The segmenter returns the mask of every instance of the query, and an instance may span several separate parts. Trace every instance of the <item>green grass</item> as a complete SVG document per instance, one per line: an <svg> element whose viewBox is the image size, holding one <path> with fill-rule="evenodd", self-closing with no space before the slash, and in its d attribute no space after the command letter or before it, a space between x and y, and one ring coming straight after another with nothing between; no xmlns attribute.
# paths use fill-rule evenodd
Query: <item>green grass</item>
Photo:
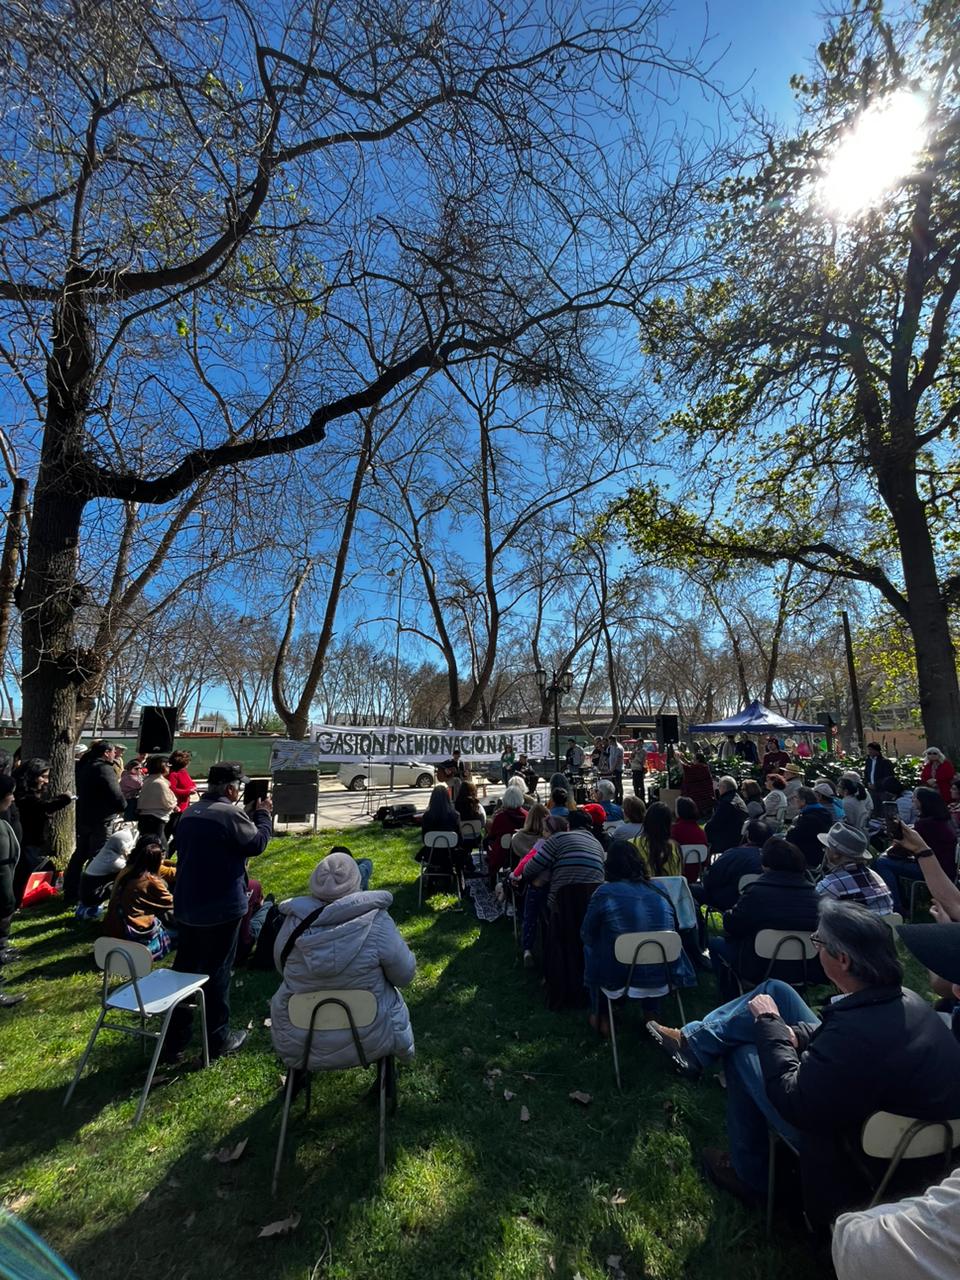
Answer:
<svg viewBox="0 0 960 1280"><path fill-rule="evenodd" d="M375 1109L361 1099L373 1076L360 1071L318 1077L310 1117L296 1104L277 1198L268 1192L279 1121L281 1071L263 1023L277 978L241 970L233 981L234 1026L253 1025L246 1050L205 1070L182 1071L152 1093L141 1126L130 1128L145 1067L138 1043L104 1032L68 1111L62 1097L96 1014L97 980L90 953L97 929L53 908L27 911L17 921L14 940L23 953L9 972L12 989L28 992L28 1002L0 1016L0 1195L66 1257L83 1279L141 1273L157 1280L224 1276L277 1280L317 1277L466 1280L550 1277L805 1280L833 1273L786 1224L768 1246L760 1217L708 1188L697 1171L697 1152L704 1143L723 1144L723 1094L714 1081L693 1086L674 1077L643 1033L637 1011L620 1020L624 1094L615 1091L609 1045L594 1038L583 1014L547 1012L538 977L518 966L509 921L483 924L442 896L417 910L413 833L371 829L276 840L257 864L257 876L280 898L302 891L317 857L341 840L375 860L374 885L395 893L393 914L419 961L416 979L407 992L417 1043L417 1059L399 1070L400 1109L388 1128L388 1174L381 1185L377 1178ZM261 1226L299 1212L298 1228L283 1238L257 1240ZM711 979L688 997L688 1017L715 1004ZM247 1138L243 1158L226 1165L203 1156ZM587 1108L568 1100L573 1089L593 1095Z"/></svg>

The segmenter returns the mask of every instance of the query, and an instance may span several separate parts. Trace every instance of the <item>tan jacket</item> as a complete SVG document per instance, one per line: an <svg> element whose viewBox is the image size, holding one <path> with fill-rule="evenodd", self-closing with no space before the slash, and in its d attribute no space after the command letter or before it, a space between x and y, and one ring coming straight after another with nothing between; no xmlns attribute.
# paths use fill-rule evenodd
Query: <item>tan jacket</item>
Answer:
<svg viewBox="0 0 960 1280"><path fill-rule="evenodd" d="M178 806L177 799L166 778L161 775L146 775L137 802L138 813L166 820Z"/></svg>

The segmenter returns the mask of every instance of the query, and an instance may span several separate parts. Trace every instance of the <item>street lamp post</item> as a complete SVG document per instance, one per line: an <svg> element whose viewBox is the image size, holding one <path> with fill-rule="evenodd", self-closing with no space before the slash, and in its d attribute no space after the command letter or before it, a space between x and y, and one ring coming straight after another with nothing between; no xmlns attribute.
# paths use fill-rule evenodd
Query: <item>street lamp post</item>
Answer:
<svg viewBox="0 0 960 1280"><path fill-rule="evenodd" d="M406 563L402 563L399 570L398 584L395 649L393 666L392 699L393 725L394 732L396 731L399 717L399 669L402 620L403 582ZM390 791L393 792L395 781L395 759L391 758L390 765ZM387 576L396 576L398 572L395 568L387 571Z"/></svg>
<svg viewBox="0 0 960 1280"><path fill-rule="evenodd" d="M546 669L538 667L536 671L537 684L542 698L549 697L553 699L553 710L555 745L555 772L560 773L560 739L559 714L562 697L572 689L573 674L569 669L559 672L554 669L549 679Z"/></svg>

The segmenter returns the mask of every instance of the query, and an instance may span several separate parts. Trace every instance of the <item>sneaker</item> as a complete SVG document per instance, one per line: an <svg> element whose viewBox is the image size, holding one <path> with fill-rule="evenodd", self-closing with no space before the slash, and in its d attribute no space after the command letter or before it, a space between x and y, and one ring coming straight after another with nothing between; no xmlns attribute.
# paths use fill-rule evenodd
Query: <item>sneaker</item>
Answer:
<svg viewBox="0 0 960 1280"><path fill-rule="evenodd" d="M23 993L11 996L0 992L0 1008L8 1008L16 1006L26 999L26 995Z"/></svg>
<svg viewBox="0 0 960 1280"><path fill-rule="evenodd" d="M654 1043L669 1057L676 1072L685 1078L691 1080L699 1080L702 1070L697 1060L684 1051L682 1033L672 1028L662 1026L651 1019L646 1024L647 1031Z"/></svg>

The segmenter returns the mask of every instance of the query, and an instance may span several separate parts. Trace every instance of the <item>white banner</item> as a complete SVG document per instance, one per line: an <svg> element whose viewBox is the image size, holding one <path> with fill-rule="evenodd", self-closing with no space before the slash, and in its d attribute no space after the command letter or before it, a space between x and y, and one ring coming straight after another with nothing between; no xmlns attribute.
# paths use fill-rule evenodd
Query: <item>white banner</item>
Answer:
<svg viewBox="0 0 960 1280"><path fill-rule="evenodd" d="M525 754L533 760L550 755L551 728L542 727L511 730L469 731L426 729L389 726L377 727L361 727L310 725L311 741L278 740L272 747L271 770L310 768L320 764L363 761L436 763L451 758L455 749L460 751L464 762L477 763L498 760L507 745L511 745L516 755Z"/></svg>

